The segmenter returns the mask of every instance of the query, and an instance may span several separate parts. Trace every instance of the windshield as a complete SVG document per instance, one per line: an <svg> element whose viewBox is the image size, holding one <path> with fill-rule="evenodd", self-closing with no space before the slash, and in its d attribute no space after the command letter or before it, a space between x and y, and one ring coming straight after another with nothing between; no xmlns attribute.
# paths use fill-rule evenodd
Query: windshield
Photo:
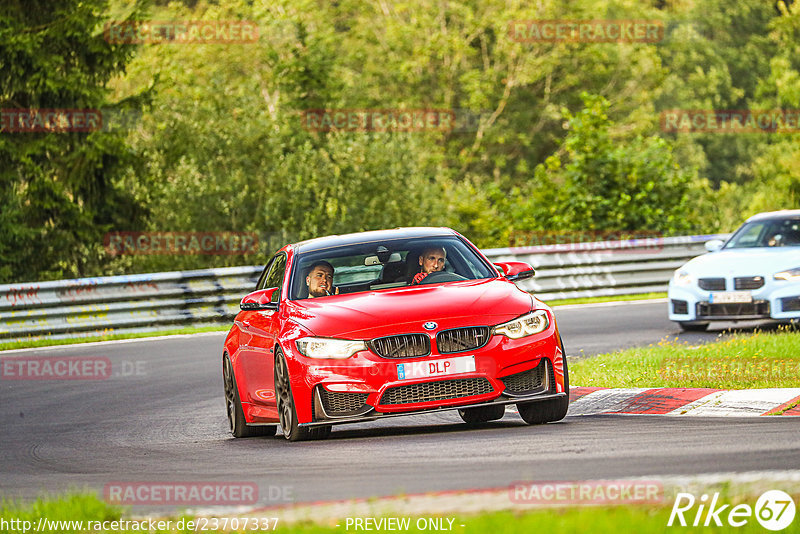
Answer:
<svg viewBox="0 0 800 534"><path fill-rule="evenodd" d="M740 227L726 244L724 248L729 249L743 248L766 247L800 246L800 219L769 219L747 223Z"/></svg>
<svg viewBox="0 0 800 534"><path fill-rule="evenodd" d="M497 277L497 272L470 247L456 236L446 237L385 240L327 248L298 254L294 262L289 292L292 300L323 297L333 294L341 294L380 290L416 285L443 283Z"/></svg>

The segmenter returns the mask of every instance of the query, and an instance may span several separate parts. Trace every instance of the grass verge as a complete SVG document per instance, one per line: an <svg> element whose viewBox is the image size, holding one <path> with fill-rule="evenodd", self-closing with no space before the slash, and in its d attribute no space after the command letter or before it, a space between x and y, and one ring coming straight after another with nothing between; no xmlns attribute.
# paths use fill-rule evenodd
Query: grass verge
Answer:
<svg viewBox="0 0 800 534"><path fill-rule="evenodd" d="M76 344L103 341L141 338L185 334L190 334L206 332L213 332L217 331L222 332L229 330L230 326L210 326L206 327L187 327L165 330L149 332L109 334L105 335L97 336L63 339L47 339L29 340L0 343L0 351L25 348Z"/></svg>
<svg viewBox="0 0 800 534"><path fill-rule="evenodd" d="M675 529L694 532L704 528L667 527L672 505L671 498L669 503L649 505L564 507L519 511L492 512L475 515L447 516L440 518L442 529L457 533L479 533L492 532L493 534L543 532L614 534L621 532L635 532L640 534L661 533ZM170 521L168 528L155 527L151 530L152 523L142 520L137 529L125 518L121 509L107 504L90 494L76 494L39 500L24 506L6 501L0 502L0 533L16 534L28 532L62 534L95 532L99 533L184 532L196 532L188 527L189 517L160 518L164 527ZM258 530L273 530L286 533L312 534L337 533L357 530L351 525L347 529L346 518L329 522L323 525L308 523L281 524L280 511L276 511L277 525L270 521L271 528ZM722 514L723 526L713 526L714 532L748 534L766 530L751 516L743 527L732 527L724 523L725 514ZM405 515L398 518L408 518L408 532L427 532L433 529L418 528L418 517ZM428 525L427 520L439 517L422 516L421 527ZM121 520L128 522L115 528L112 522ZM690 522L695 518L693 510L687 517ZM175 528L182 518L184 529ZM48 521L38 529L40 518ZM752 507L756 499L745 499ZM741 501L738 497L723 502ZM71 524L55 523L68 520ZM101 526L95 522L108 522Z"/></svg>
<svg viewBox="0 0 800 534"><path fill-rule="evenodd" d="M570 383L582 386L617 387L667 387L731 389L800 387L800 333L781 326L777 331L756 333L752 335L738 334L716 342L698 345L666 340L647 347L634 348L577 361L570 366Z"/></svg>
<svg viewBox="0 0 800 534"><path fill-rule="evenodd" d="M545 301L550 307L556 307L565 305L586 304L629 301L658 299L667 297L667 292L655 292L653 293L627 295L623 295L599 297L589 297L565 299L552 301Z"/></svg>

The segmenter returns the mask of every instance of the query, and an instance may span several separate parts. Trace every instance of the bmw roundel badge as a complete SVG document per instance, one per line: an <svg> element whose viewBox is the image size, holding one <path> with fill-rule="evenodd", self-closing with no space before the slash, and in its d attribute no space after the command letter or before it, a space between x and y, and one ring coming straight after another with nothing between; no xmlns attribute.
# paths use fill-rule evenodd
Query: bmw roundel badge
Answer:
<svg viewBox="0 0 800 534"><path fill-rule="evenodd" d="M427 330L431 331L436 329L438 325L434 322L427 322L423 324L423 328Z"/></svg>

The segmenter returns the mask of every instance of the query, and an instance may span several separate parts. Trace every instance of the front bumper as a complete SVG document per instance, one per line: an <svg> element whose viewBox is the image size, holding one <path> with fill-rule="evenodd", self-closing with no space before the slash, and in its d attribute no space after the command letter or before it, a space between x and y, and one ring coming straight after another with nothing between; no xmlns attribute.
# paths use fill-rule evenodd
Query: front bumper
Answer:
<svg viewBox="0 0 800 534"><path fill-rule="evenodd" d="M301 423L299 426L309 427L334 425L352 423L365 422L394 417L417 415L421 413L427 413L447 411L466 408L513 404L521 402L533 402L542 401L566 397L568 393L551 393L550 392L525 398L509 398L502 395L495 400L481 403L455 406L447 406L411 412L397 413L378 413L374 409L360 416L355 416L316 421L308 423Z"/></svg>
<svg viewBox="0 0 800 534"><path fill-rule="evenodd" d="M548 358L542 358L537 366L532 369L509 376L509 380L501 380L506 387L501 394L490 400L476 402L467 396L447 399L448 403L435 407L406 409L402 411L392 410L396 406L380 404L376 407L368 404L365 398L362 406L354 408L350 413L331 411L330 393L321 384L314 389L313 422L301 424L301 426L316 426L370 421L382 418L459 409L477 407L512 404L522 402L537 402L566 396L568 392L558 392L552 363ZM437 384L455 381L444 379L421 384ZM522 375L531 375L529 379L516 379ZM532 387L521 385L526 381L530 382ZM338 395L360 395L351 393L341 393ZM422 403L410 403L406 406L417 405ZM466 382L470 378L458 378ZM335 407L341 407L341 401Z"/></svg>
<svg viewBox="0 0 800 534"><path fill-rule="evenodd" d="M700 289L695 282L688 286L679 286L670 281L668 295L669 319L678 322L696 322L756 320L770 319L775 320L787 320L800 319L800 283L767 279L763 287L751 291L753 303L731 304L710 303L712 292ZM732 279L726 279L726 287L733 287Z"/></svg>
<svg viewBox="0 0 800 534"><path fill-rule="evenodd" d="M516 340L497 335L491 337L486 345L477 349L453 354L433 354L420 358L382 358L367 349L344 361L316 360L303 357L295 351L288 360L293 392L299 423L304 426L324 425L363 422L381 418L471 407L540 401L565 396L563 374L563 357L553 319L548 329L538 334ZM401 380L398 375L398 364L418 361L433 365L443 359L472 356L476 367L470 372Z"/></svg>

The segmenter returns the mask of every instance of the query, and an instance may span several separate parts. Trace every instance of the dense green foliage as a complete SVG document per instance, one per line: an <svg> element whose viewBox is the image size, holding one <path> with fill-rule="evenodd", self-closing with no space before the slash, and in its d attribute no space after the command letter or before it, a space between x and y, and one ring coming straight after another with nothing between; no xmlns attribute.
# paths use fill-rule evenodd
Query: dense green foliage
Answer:
<svg viewBox="0 0 800 534"><path fill-rule="evenodd" d="M99 272L107 262L101 247L103 233L111 228L145 226L146 206L121 185L120 177L138 164L127 145L123 131L98 131L89 133L73 132L2 132L0 138L0 281L50 278ZM129 48L109 45L102 37L102 17L105 6L101 0L54 3L44 0L18 0L4 3L0 10L0 108L6 110L29 109L85 109L94 110L119 108L126 103L109 101L106 86L109 80L123 72L125 63L136 53ZM127 16L140 16L135 6ZM128 96L132 104L138 99Z"/></svg>
<svg viewBox="0 0 800 534"><path fill-rule="evenodd" d="M758 0L670 0L476 1L256 0L153 2L143 11L121 0L63 1L63 9L30 9L18 0L0 10L0 108L96 108L121 104L141 106L142 120L124 132L62 133L3 133L0 137L0 281L258 263L284 242L320 235L406 225L449 225L484 247L507 246L514 232L565 230L628 230L676 234L733 230L749 213L800 206L800 136L789 133L669 133L661 130L660 113L672 109L800 109L800 5ZM101 246L105 231L253 231L261 237L260 253L246 256L109 256ZM134 18L156 20L251 20L260 27L255 43L111 45L102 38L103 23ZM509 35L510 22L543 19L630 19L663 21L664 38L654 43L519 42ZM304 123L304 112L313 109L455 109L459 126L453 130L393 131L315 131Z"/></svg>

